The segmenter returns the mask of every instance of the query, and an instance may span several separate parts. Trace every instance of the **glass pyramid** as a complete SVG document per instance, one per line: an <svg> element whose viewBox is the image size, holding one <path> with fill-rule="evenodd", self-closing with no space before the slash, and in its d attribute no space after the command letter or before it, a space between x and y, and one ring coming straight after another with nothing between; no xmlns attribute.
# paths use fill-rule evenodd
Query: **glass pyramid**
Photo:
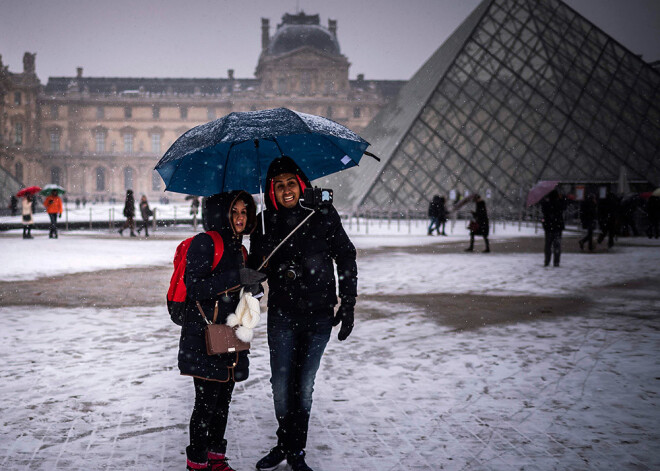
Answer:
<svg viewBox="0 0 660 471"><path fill-rule="evenodd" d="M336 175L322 183L335 186L336 204L344 209L425 210L433 194L449 195L450 191L486 194L502 207L519 208L529 188L541 179L578 183L616 182L623 167L630 179L660 185L660 73L559 0L484 0L403 88L398 97L380 112L361 135L373 145L368 149L383 160L379 163L364 157L359 167Z"/></svg>

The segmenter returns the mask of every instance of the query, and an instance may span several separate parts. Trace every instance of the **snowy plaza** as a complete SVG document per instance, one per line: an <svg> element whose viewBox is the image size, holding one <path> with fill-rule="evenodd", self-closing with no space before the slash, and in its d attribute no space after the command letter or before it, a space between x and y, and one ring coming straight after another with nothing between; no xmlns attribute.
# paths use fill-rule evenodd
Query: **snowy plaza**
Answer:
<svg viewBox="0 0 660 471"><path fill-rule="evenodd" d="M660 243L644 238L620 238L610 251L579 252L576 234L566 233L561 268L542 267L542 233L523 225L497 226L492 239L492 254L464 253L468 234L459 220L449 237L426 237L425 221L398 228L379 222L348 229L358 250L359 288L355 330L346 342L338 342L335 329L317 377L307 453L309 465L318 470L459 470L658 469L660 465L658 412L660 331ZM176 363L179 328L170 322L165 303L172 256L179 241L193 234L191 228L157 229L150 239L123 237L107 231L62 232L58 240L48 239L45 231L35 231L35 240L22 240L18 230L1 233L0 296L0 416L0 469L7 470L183 470L193 396L192 380L179 375ZM276 442L264 319L251 349L250 378L235 388L227 433L229 463L238 470L254 469L255 462Z"/></svg>

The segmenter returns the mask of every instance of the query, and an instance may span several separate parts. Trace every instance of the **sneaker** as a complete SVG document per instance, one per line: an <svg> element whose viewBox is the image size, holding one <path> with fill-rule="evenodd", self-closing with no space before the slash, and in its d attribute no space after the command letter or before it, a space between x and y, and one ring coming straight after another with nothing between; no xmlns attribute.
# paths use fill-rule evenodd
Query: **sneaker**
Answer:
<svg viewBox="0 0 660 471"><path fill-rule="evenodd" d="M208 471L236 471L228 465L227 460L224 454L208 452Z"/></svg>
<svg viewBox="0 0 660 471"><path fill-rule="evenodd" d="M305 452L301 451L294 454L287 455L287 461L292 471L313 471L305 462Z"/></svg>
<svg viewBox="0 0 660 471"><path fill-rule="evenodd" d="M270 450L268 454L258 461L256 465L256 469L264 471L272 470L276 468L286 460L286 454L283 448L279 445Z"/></svg>

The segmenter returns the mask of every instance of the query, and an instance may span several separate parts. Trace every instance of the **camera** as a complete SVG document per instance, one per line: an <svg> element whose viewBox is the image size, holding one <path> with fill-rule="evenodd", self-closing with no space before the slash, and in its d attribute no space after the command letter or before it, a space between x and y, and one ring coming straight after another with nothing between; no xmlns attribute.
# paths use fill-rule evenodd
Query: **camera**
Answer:
<svg viewBox="0 0 660 471"><path fill-rule="evenodd" d="M291 264L280 267L280 272L283 273L284 277L287 281L292 281L302 276L302 271L300 266L292 262Z"/></svg>
<svg viewBox="0 0 660 471"><path fill-rule="evenodd" d="M313 188L306 188L300 201L301 206L310 209L318 209L324 206L331 205L333 201L333 190L315 187Z"/></svg>

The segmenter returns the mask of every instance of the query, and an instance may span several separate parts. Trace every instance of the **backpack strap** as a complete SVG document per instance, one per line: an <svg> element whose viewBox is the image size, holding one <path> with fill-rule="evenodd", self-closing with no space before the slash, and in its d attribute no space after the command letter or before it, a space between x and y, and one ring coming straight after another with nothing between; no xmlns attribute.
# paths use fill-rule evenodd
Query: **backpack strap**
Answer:
<svg viewBox="0 0 660 471"><path fill-rule="evenodd" d="M214 247L214 256L212 266L212 270L215 269L222 257L224 252L224 243L222 238L220 234L216 231L207 231L206 233L213 239Z"/></svg>

